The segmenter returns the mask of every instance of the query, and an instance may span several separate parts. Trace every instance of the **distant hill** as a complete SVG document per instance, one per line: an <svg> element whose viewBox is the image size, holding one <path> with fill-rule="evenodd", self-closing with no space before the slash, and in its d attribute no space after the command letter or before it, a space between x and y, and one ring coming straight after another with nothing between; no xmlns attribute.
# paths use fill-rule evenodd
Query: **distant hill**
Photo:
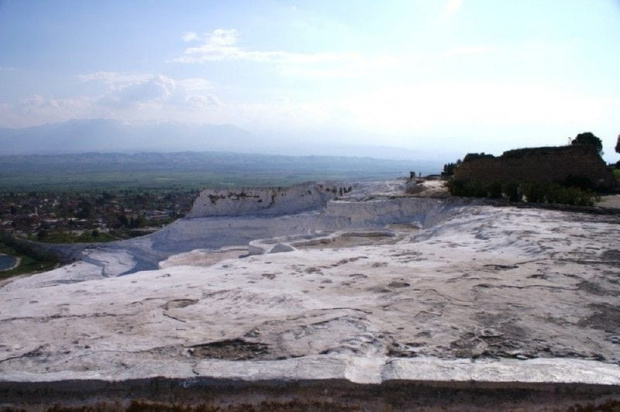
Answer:
<svg viewBox="0 0 620 412"><path fill-rule="evenodd" d="M460 153L448 153L426 152L393 147L367 144L363 142L380 141L380 137L362 135L339 135L334 133L317 135L310 131L299 135L273 134L256 134L232 125L194 125L170 122L135 125L128 125L115 120L93 119L91 120L76 120L60 123L18 129L0 128L0 155L59 154L71 154L93 152L107 153L174 152L192 151L197 152L225 152L301 156L311 155L324 156L370 157L375 158L405 160L416 163L413 168L419 171L434 169L437 173L443 164L453 160Z"/></svg>
<svg viewBox="0 0 620 412"><path fill-rule="evenodd" d="M246 131L231 125L191 125L172 123L132 126L111 120L95 119L97 120L79 120L19 129L0 128L0 154L5 155L30 154L59 154L93 152L143 152L147 151L158 152L198 151L246 151L256 150L260 145L255 136Z"/></svg>

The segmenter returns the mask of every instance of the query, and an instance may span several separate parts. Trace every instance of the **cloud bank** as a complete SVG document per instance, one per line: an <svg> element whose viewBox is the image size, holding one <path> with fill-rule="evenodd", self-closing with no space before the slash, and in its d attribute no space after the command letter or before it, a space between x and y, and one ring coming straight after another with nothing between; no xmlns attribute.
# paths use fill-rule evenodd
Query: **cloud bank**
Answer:
<svg viewBox="0 0 620 412"><path fill-rule="evenodd" d="M355 52L327 53L301 53L282 51L266 51L246 50L238 45L239 34L236 29L219 29L205 34L200 45L186 48L182 56L172 59L172 62L191 64L230 60L284 64L315 64L347 61L360 59L359 53ZM195 41L201 39L194 33L186 33L182 39L186 41Z"/></svg>

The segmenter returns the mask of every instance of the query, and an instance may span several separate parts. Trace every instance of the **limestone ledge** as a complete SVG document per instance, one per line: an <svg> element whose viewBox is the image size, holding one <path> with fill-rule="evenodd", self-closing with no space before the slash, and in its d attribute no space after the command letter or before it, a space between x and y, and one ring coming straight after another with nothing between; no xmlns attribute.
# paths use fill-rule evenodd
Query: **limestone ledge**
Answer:
<svg viewBox="0 0 620 412"><path fill-rule="evenodd" d="M527 383L576 383L592 385L620 385L620 367L593 361L552 358L548 359L514 360L509 359L495 360L486 359L474 361L467 359L448 360L432 358L407 359L383 357L377 358L342 356L331 357L319 356L309 356L301 358L270 361L244 361L204 360L195 365L185 364L167 365L166 371L145 365L136 364L122 373L102 370L82 372L70 371L47 373L16 372L0 375L0 382L50 382L68 380L99 380L116 381L160 377L179 379L208 378L254 382L259 381L300 381L345 379L353 383L378 384L394 380L436 382L464 382L468 381L506 383L514 382Z"/></svg>

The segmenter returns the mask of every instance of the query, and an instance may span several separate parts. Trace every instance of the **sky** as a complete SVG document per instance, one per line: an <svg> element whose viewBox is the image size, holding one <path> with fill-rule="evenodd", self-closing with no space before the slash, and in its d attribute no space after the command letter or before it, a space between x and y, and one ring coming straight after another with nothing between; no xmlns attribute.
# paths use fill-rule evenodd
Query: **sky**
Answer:
<svg viewBox="0 0 620 412"><path fill-rule="evenodd" d="M181 0L177 1L141 0L0 0L0 127L26 127L78 119L114 119L132 124L157 123L228 124L290 144L312 141L327 144L356 144L400 147L411 150L496 153L520 147L564 144L581 132L590 131L602 139L607 161L619 160L613 148L620 131L620 0L349 0Z"/></svg>

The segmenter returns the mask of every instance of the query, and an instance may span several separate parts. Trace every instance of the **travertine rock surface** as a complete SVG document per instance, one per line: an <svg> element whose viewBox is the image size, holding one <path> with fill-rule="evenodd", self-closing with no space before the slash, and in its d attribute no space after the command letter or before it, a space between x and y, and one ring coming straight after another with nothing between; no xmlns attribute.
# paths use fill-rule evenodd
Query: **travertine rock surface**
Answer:
<svg viewBox="0 0 620 412"><path fill-rule="evenodd" d="M189 218L202 217L252 215L265 215L269 216L300 213L305 211L318 209L324 206L327 201L338 196L342 196L350 192L353 188L331 183L318 183L316 184L302 184L289 187L245 188L238 188L206 189L201 192L188 215Z"/></svg>
<svg viewBox="0 0 620 412"><path fill-rule="evenodd" d="M396 196L397 191L358 192L329 203L321 210L277 217L199 218L180 221L152 237L89 251L91 258L49 273L17 279L0 288L0 381L49 381L69 379L98 379L117 380L162 376L178 378L205 377L257 380L343 379L363 383L378 383L394 379L519 382L570 382L620 385L620 256L619 217L544 210L486 206L446 200ZM149 255L161 268L130 273L131 262Z"/></svg>

